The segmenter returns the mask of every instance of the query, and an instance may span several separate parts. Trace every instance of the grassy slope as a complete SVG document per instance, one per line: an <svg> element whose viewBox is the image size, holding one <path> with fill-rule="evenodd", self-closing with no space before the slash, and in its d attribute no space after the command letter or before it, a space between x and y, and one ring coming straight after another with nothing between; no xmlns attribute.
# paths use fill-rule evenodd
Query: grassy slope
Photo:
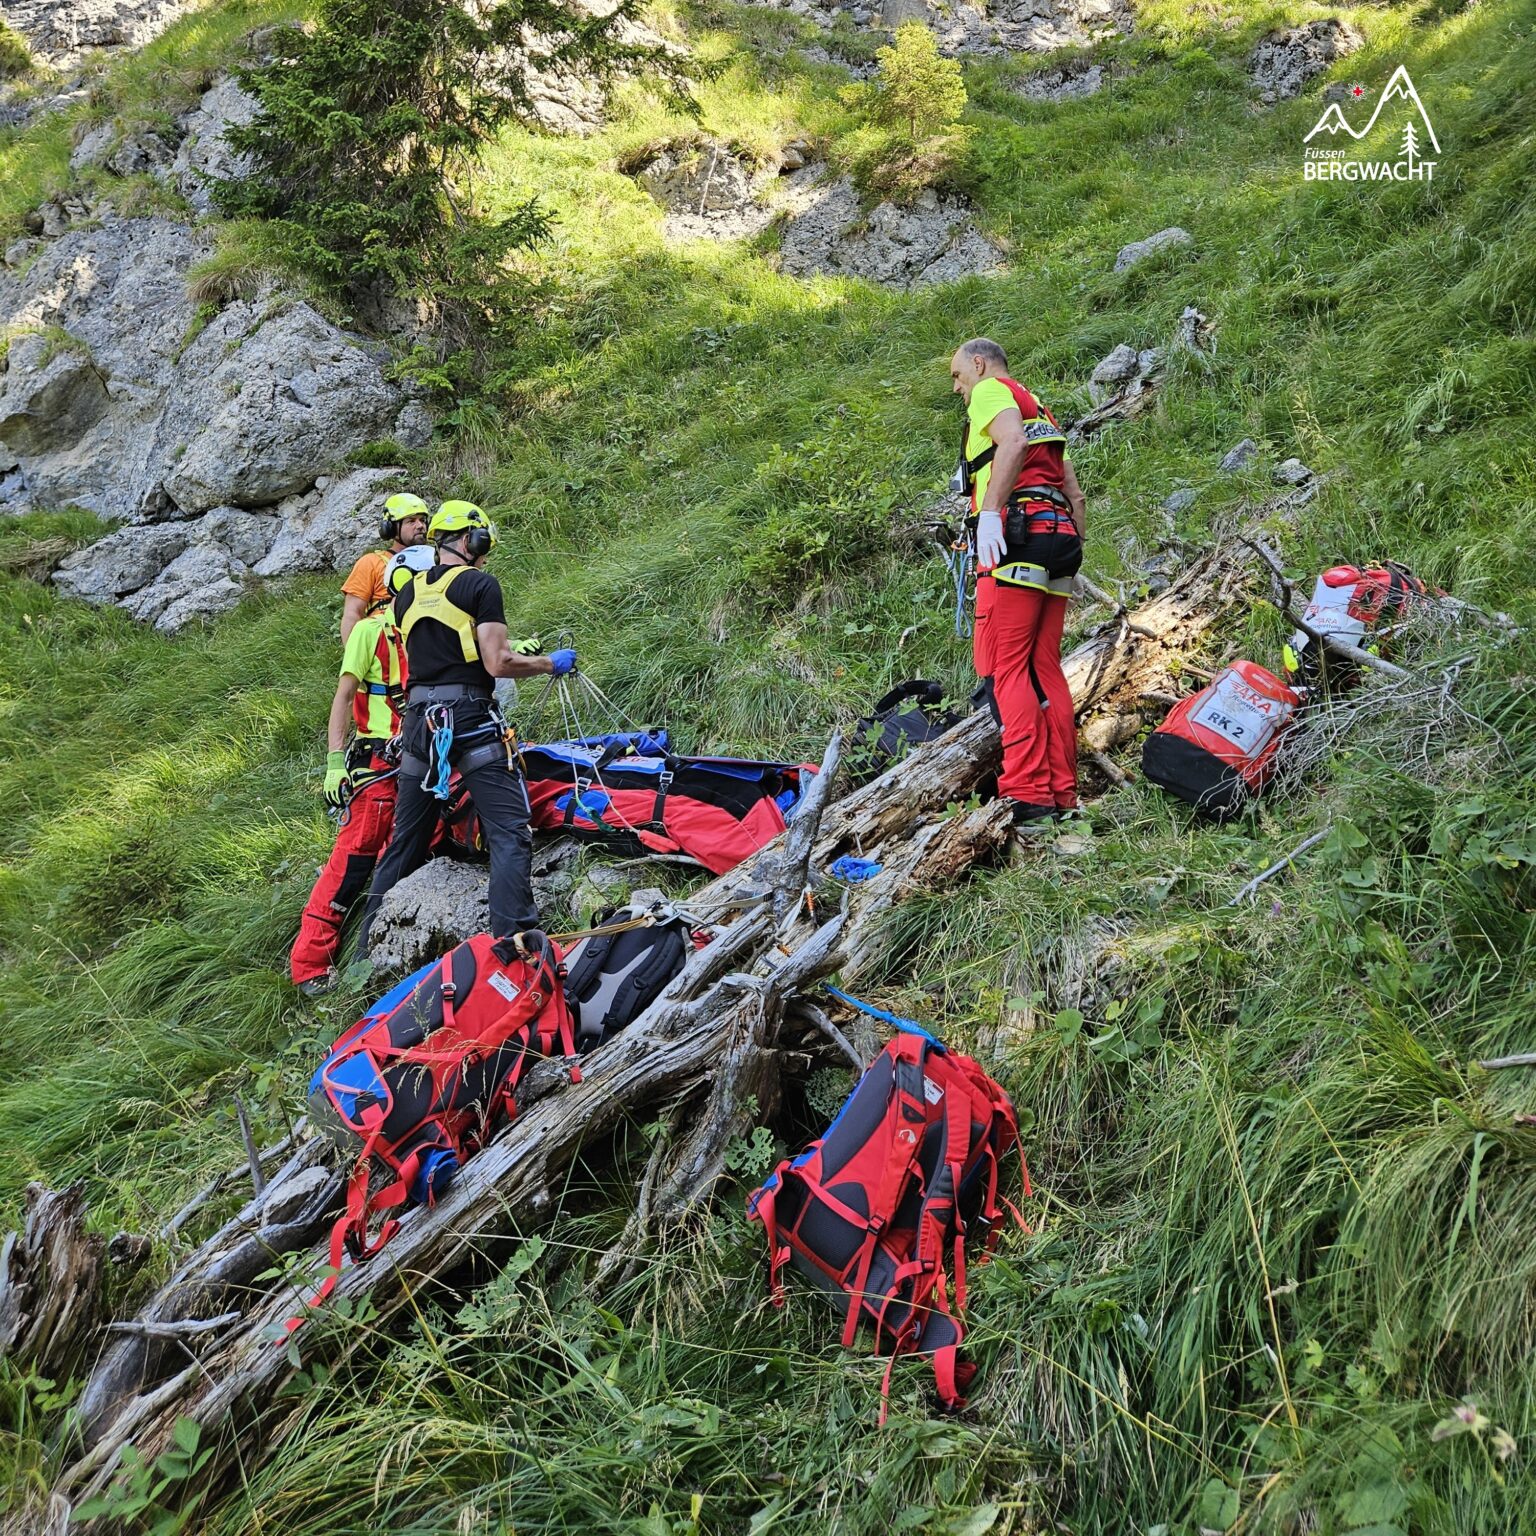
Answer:
<svg viewBox="0 0 1536 1536"><path fill-rule="evenodd" d="M1299 1512L1324 1531L1516 1531L1536 1526L1529 1371L1536 1279L1519 1218L1532 1204L1532 1132L1509 1129L1523 1085L1466 1071L1471 1057L1530 1044L1530 657L1507 655L1480 669L1473 692L1512 755L1437 792L1364 753L1338 764L1319 802L1275 802L1250 826L1211 832L1139 789L1105 804L1089 856L986 876L961 898L914 914L883 993L963 1041L996 1041L1001 1072L1029 1118L1040 1234L974 1278L974 1335L986 1374L972 1416L931 1421L915 1368L898 1374L892 1428L870 1426L878 1368L828 1350L825 1315L801 1297L786 1321L762 1313L757 1249L730 1210L595 1308L572 1261L613 1231L612 1189L573 1187L565 1216L469 1309L425 1318L417 1339L385 1352L382 1382L313 1396L314 1426L212 1518L211 1530L594 1530L944 1530L1028 1528L1046 1510L1075 1531L1278 1529ZM876 507L921 507L951 445L944 361L956 337L985 330L1008 343L1017 372L1066 409L1110 345L1163 342L1187 302L1220 322L1215 369L1179 379L1150 420L1103 437L1078 458L1092 500L1091 572L1134 579L1125 552L1157 535L1156 503L1180 480L1201 488L1185 533L1266 486L1213 471L1239 436L1348 474L1284 536L1293 568L1391 553L1461 592L1520 607L1533 535L1530 306L1535 279L1529 4L1360 12L1370 46L1347 69L1371 85L1407 62L1446 147L1432 190L1304 187L1298 153L1316 101L1253 113L1241 63L1262 27L1323 12L1149 8L1110 91L1060 108L1020 102L1002 64L971 70L984 220L1016 253L1011 277L912 296L778 278L752 251L664 247L648 201L610 167L619 153L683 127L637 95L605 136L582 144L509 134L478 185L488 206L539 190L564 216L547 264L561 290L510 365L514 413L464 406L458 444L419 465L425 488L479 496L514 530L498 565L531 629L571 628L604 687L697 745L807 751L890 678L922 671L963 679L936 561L886 547ZM315 1014L292 1003L278 971L327 829L307 781L330 684L331 584L309 579L175 643L3 577L0 926L12 1070L0 1098L11 1147L0 1189L12 1201L27 1177L88 1177L102 1224L148 1224L236 1149L227 1092L242 1086L275 1117L355 998ZM793 24L760 11L694 17L697 45L731 62L702 95L706 127L753 141L847 130L832 77L774 63ZM1123 930L1111 991L1055 1022L1062 942L1112 918ZM1346 829L1258 915L1219 909L1240 880L1329 815ZM56 125L0 139L11 216L67 156ZM1195 233L1193 258L1111 277L1115 248L1173 222ZM1464 1392L1521 1445L1504 1467L1476 1434L1433 1443L1428 1432ZM174 36L119 89L136 102L187 61ZM266 8L197 20L214 58ZM82 524L66 515L4 530L2 550ZM1247 646L1273 655L1277 625L1256 615ZM12 1459L19 1487L41 1454L25 1434Z"/></svg>

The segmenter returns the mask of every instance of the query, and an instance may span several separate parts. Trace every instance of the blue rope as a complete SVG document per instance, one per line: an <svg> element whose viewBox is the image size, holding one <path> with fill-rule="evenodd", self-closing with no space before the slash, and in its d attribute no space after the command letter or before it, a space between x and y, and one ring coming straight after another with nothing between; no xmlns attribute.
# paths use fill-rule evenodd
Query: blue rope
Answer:
<svg viewBox="0 0 1536 1536"><path fill-rule="evenodd" d="M423 782L423 789L442 801L448 799L451 773L451 754L454 737L452 711L442 707L434 726L430 711L427 718L431 733L431 754L427 776ZM433 776L434 765L436 770L435 782Z"/></svg>
<svg viewBox="0 0 1536 1536"><path fill-rule="evenodd" d="M967 619L966 608L967 589L973 557L968 545L964 548L952 548L945 552L946 564L953 580L955 593L955 631L958 638L970 638L973 626Z"/></svg>
<svg viewBox="0 0 1536 1536"><path fill-rule="evenodd" d="M945 1049L942 1042L916 1021L873 1006L842 991L829 983L826 990L834 997L867 1015L904 1031L917 1034L928 1040L940 1050Z"/></svg>

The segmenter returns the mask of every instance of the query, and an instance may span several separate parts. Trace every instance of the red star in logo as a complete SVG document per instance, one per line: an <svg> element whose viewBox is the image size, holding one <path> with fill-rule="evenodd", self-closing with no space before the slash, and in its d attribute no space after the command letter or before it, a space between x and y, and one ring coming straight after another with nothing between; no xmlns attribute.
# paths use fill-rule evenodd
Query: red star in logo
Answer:
<svg viewBox="0 0 1536 1536"><path fill-rule="evenodd" d="M1357 83L1351 86L1350 90L1350 94L1353 98L1358 99L1364 96L1365 90L1363 86Z"/></svg>

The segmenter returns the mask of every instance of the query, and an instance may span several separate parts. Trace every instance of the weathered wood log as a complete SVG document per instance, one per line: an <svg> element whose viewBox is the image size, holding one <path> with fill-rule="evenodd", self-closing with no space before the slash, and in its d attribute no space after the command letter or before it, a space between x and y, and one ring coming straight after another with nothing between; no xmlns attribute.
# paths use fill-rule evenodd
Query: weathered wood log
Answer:
<svg viewBox="0 0 1536 1536"><path fill-rule="evenodd" d="M0 1248L0 1357L20 1367L34 1366L50 1377L67 1380L99 1318L104 1239L85 1231L84 1182L80 1181L59 1192L35 1182L27 1184L22 1230L8 1234Z"/></svg>

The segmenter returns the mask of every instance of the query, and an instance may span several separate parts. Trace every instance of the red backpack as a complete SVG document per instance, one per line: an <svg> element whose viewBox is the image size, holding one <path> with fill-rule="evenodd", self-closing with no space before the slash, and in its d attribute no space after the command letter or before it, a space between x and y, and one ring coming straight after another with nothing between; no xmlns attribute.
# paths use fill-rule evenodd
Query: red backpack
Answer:
<svg viewBox="0 0 1536 1536"><path fill-rule="evenodd" d="M515 1116L513 1094L531 1055L553 1055L557 1046L569 1062L572 1082L578 1081L571 1018L561 986L561 953L542 931L531 930L505 940L477 934L402 982L337 1041L311 1080L309 1122L353 1159L345 1212L332 1229L330 1268L339 1270L345 1248L357 1262L378 1252L400 1227L396 1218L385 1219L376 1238L367 1236L371 1217L413 1203L432 1205L444 1193L461 1163L484 1143L499 1122ZM389 1175L382 1187L369 1194L376 1168ZM322 1301L336 1283L333 1273L313 1300Z"/></svg>
<svg viewBox="0 0 1536 1536"><path fill-rule="evenodd" d="M1142 765L1145 777L1218 820L1240 812L1263 789L1272 774L1281 743L1294 722L1301 697L1268 670L1248 661L1239 661L1222 670L1204 689L1177 704L1143 746Z"/></svg>
<svg viewBox="0 0 1536 1536"><path fill-rule="evenodd" d="M1401 565L1390 563L1378 568L1335 567L1320 575L1302 619L1321 634L1374 652L1378 644L1373 633L1402 614L1412 602L1427 595L1426 584ZM1318 641L1299 630L1285 647L1284 659L1288 682L1313 687L1326 675L1336 684L1353 682L1354 667L1340 668L1336 659L1330 659Z"/></svg>
<svg viewBox="0 0 1536 1536"><path fill-rule="evenodd" d="M891 1356L882 1385L881 1423L886 1415L891 1369L901 1353L931 1355L939 1399L948 1410L961 1408L976 1366L959 1360L969 1247L981 1263L995 1244L1000 1160L1018 1141L1015 1114L1005 1093L972 1059L956 1053L909 1021L901 1020L902 1030L870 1065L828 1130L797 1157L785 1160L748 1199L748 1217L763 1224L770 1251L770 1293L776 1307L784 1304L780 1274L786 1260L816 1285L847 1297L842 1345L850 1348L861 1320L874 1326L876 1352Z"/></svg>

